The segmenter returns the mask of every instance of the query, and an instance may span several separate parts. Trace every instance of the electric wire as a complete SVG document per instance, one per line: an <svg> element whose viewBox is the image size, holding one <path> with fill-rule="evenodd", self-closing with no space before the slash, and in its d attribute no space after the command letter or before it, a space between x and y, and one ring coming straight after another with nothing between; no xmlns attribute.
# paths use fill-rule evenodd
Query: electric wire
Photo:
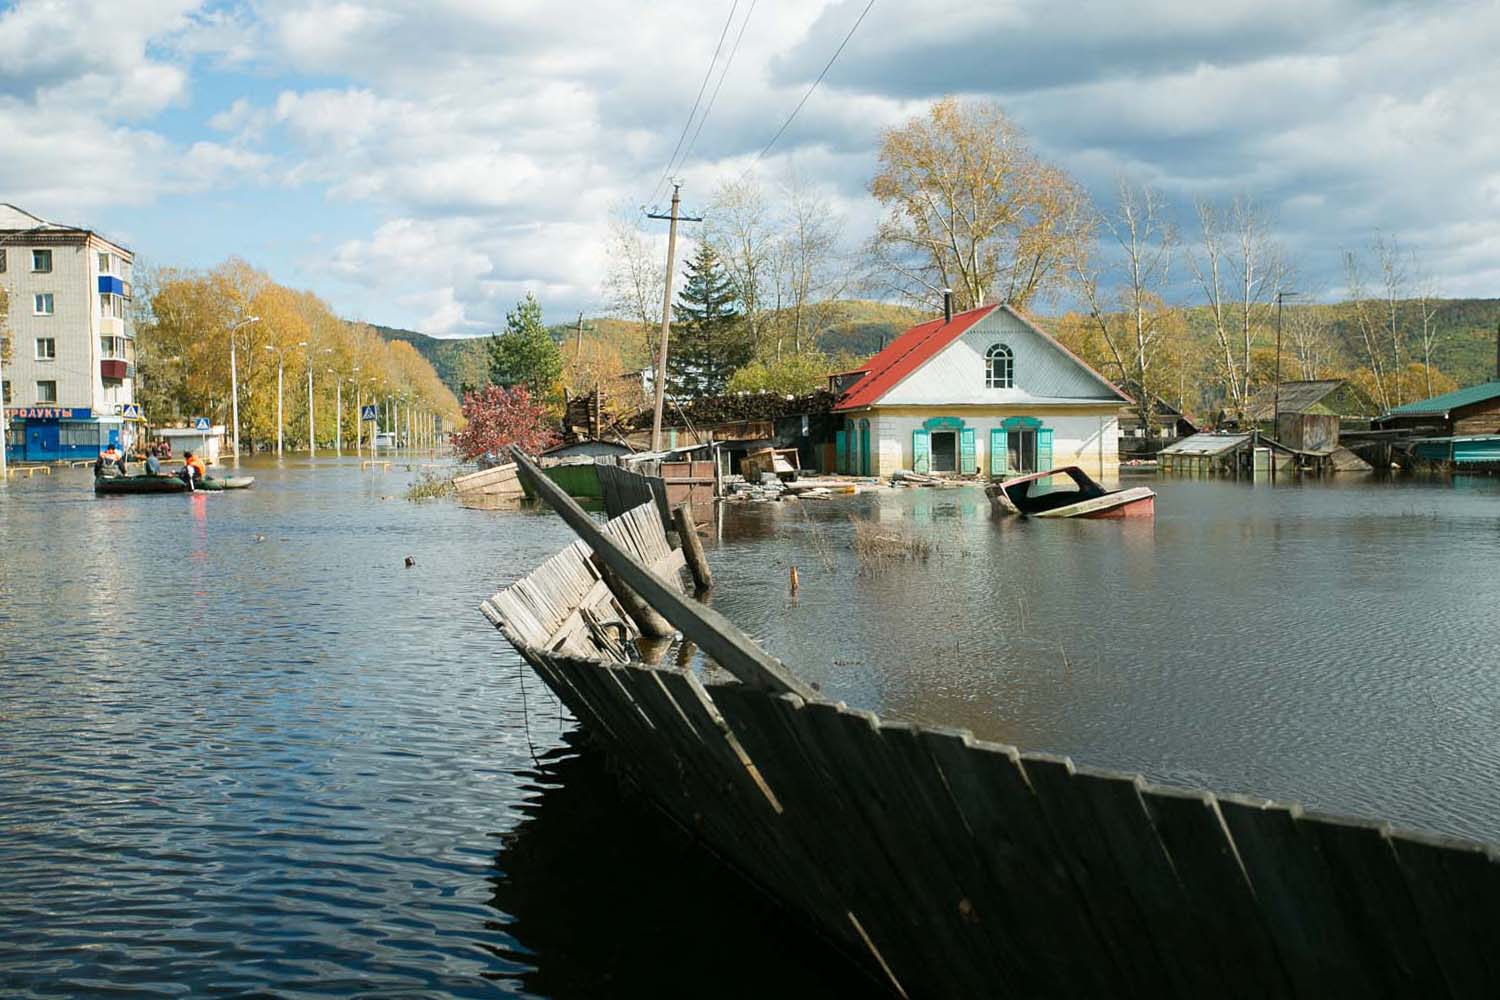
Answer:
<svg viewBox="0 0 1500 1000"><path fill-rule="evenodd" d="M749 22L755 10L758 0L751 0L747 13L741 24L733 45L725 61L708 103L693 135L681 157L681 162L686 164L707 120L712 111L718 95L734 59Z"/></svg>
<svg viewBox="0 0 1500 1000"><path fill-rule="evenodd" d="M765 156L787 130L818 86L823 80L875 3L875 0L869 1L825 66L783 124L756 156L747 169L746 174Z"/></svg>
<svg viewBox="0 0 1500 1000"><path fill-rule="evenodd" d="M647 202L654 202L675 165L684 142L691 127L716 64L724 42L740 0L734 0L722 30L712 58L707 68L699 90L679 138L662 176L653 188Z"/></svg>

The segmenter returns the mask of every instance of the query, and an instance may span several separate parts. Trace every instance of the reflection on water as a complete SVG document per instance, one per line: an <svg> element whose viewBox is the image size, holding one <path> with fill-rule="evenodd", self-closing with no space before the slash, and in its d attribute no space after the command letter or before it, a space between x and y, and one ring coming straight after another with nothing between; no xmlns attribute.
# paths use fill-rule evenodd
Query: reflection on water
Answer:
<svg viewBox="0 0 1500 1000"><path fill-rule="evenodd" d="M699 995L705 959L681 954L677 941L712 932L723 899L744 915L726 941L742 955L777 955L788 976L819 976L840 966L800 932L747 903L738 882L673 841L671 857L649 849L656 832L643 818L628 820L639 842L626 855L614 800L590 777L575 796L563 736L573 726L476 610L478 601L570 542L572 534L551 514L465 510L444 501L418 505L401 499L410 475L361 473L354 461L319 460L316 474L303 461L250 464L256 487L237 493L95 498L84 472L13 482L0 491L0 996L10 998L95 996L458 997L513 993L579 995L589 982L611 984L597 995Z"/></svg>
<svg viewBox="0 0 1500 1000"><path fill-rule="evenodd" d="M1160 494L1155 522L1030 521L991 515L979 489L909 490L834 501L726 506L710 558L716 563L715 605L798 671L840 699L887 715L964 726L983 736L1173 782L1259 793L1427 828L1500 841L1500 746L1493 737L1500 714L1500 572L1500 480L1408 482L1354 478L1271 487L1212 481L1152 481ZM851 545L851 517L909 524L935 547L931 559L862 573ZM789 565L799 568L800 588L794 599L786 586Z"/></svg>
<svg viewBox="0 0 1500 1000"><path fill-rule="evenodd" d="M726 877L717 861L694 849L690 840L632 793L623 792L594 753L578 754L571 748L544 754L530 780L541 793L522 807L526 817L503 840L492 903L505 916L505 930L539 961L521 977L527 991L548 997L589 999L615 995L678 995L678 984L697 984L680 995L759 999L786 991L794 975L796 995L887 996L796 924L776 942L774 956L755 953L768 928L784 926L792 919L749 885Z"/></svg>

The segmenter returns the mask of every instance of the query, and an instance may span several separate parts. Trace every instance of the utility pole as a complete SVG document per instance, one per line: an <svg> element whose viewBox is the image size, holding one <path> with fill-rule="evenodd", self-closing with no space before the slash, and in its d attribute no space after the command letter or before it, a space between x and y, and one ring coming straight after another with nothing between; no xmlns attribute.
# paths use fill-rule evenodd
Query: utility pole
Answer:
<svg viewBox="0 0 1500 1000"><path fill-rule="evenodd" d="M1279 435L1279 393L1281 381L1282 323L1282 307L1283 299L1287 297L1295 297L1300 293L1293 291L1277 291L1276 296L1276 347L1275 382L1273 392L1273 422L1272 435Z"/></svg>
<svg viewBox="0 0 1500 1000"><path fill-rule="evenodd" d="M701 217L697 218L679 216L681 183L674 181L670 215L648 213L646 217L656 219L670 219L662 319L659 350L657 362L651 446L652 451L661 451L661 430L668 355L675 248L678 221L702 221Z"/></svg>

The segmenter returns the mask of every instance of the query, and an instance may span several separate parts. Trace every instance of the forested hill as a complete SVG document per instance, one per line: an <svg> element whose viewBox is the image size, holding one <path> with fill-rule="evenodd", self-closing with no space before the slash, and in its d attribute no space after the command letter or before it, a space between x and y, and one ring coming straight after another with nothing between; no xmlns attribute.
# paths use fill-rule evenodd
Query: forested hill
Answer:
<svg viewBox="0 0 1500 1000"><path fill-rule="evenodd" d="M485 346L486 337L452 338L437 338L414 331L371 324L372 328L387 341L400 340L411 344L434 368L444 383L461 398L464 385L483 385L487 380L488 361Z"/></svg>
<svg viewBox="0 0 1500 1000"><path fill-rule="evenodd" d="M819 305L814 346L831 358L865 358L881 349L889 341L922 318L908 308L870 301L848 300ZM372 328L387 340L401 340L413 345L430 363L453 392L461 396L464 385L481 385L486 381L488 365L485 336L460 338L439 338L409 330L372 324ZM650 366L648 340L637 324L610 317L583 318L582 353L585 360L604 357L624 371ZM549 325L549 331L562 348L564 360L570 360L578 349L576 323Z"/></svg>

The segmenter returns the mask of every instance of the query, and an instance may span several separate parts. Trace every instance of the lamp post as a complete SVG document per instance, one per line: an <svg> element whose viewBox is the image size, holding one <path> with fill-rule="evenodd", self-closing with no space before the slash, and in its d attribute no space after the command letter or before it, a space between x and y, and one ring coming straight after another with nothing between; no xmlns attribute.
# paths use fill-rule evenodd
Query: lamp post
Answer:
<svg viewBox="0 0 1500 1000"><path fill-rule="evenodd" d="M330 368L325 372L334 377L336 388L336 406L335 415L336 419L335 446L336 457L341 457L342 453L342 378L334 369Z"/></svg>
<svg viewBox="0 0 1500 1000"><path fill-rule="evenodd" d="M312 352L310 349L307 353L307 400L308 410L309 458L316 458L315 411L314 398L313 363ZM322 348L321 353L334 354L333 348Z"/></svg>
<svg viewBox="0 0 1500 1000"><path fill-rule="evenodd" d="M239 329L259 321L259 316L247 316L229 326L231 374L232 418L233 427L232 432L234 447L234 460L237 467L240 457L240 427L238 399L236 342L235 334Z"/></svg>
<svg viewBox="0 0 1500 1000"><path fill-rule="evenodd" d="M277 445L276 449L278 457L283 454L283 427L284 365L284 349L275 345L266 344L264 349L276 353L278 357L277 429ZM296 346L305 347L307 342L299 342Z"/></svg>

